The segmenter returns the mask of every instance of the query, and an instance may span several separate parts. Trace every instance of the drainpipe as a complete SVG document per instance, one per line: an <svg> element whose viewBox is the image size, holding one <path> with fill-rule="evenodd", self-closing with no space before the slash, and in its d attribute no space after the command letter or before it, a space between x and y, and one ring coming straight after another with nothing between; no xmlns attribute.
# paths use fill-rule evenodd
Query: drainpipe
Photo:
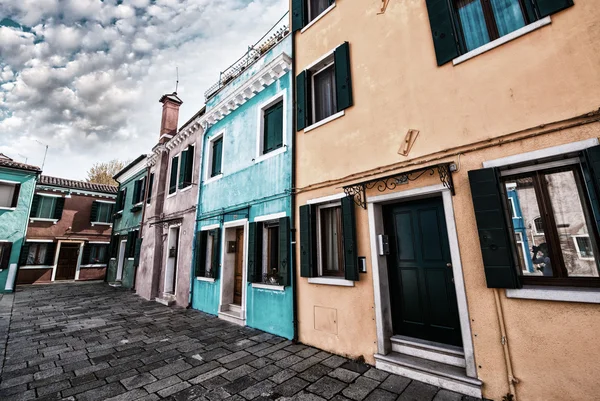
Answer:
<svg viewBox="0 0 600 401"><path fill-rule="evenodd" d="M292 60L291 77L292 115L292 131L291 135L292 141L292 154L291 189L290 193L291 201L291 208L290 219L291 223L292 259L293 263L291 265L293 305L293 342L298 343L298 330L297 307L297 276L296 243L297 231L295 227L295 214L296 204L294 195L296 176L295 172L296 168L296 152L295 148L296 144L297 124L294 111L296 108L296 92L295 81L296 71L295 62L296 58L295 54L296 50L295 38L295 34L292 30L292 24L289 23L292 39Z"/></svg>
<svg viewBox="0 0 600 401"><path fill-rule="evenodd" d="M501 341L503 348L505 360L507 374L507 378L510 392L513 396L513 401L517 401L517 398L515 384L520 381L514 377L509 349L507 336L505 326L505 321L500 299L499 293L499 289L495 288L494 291L495 302L501 333Z"/></svg>

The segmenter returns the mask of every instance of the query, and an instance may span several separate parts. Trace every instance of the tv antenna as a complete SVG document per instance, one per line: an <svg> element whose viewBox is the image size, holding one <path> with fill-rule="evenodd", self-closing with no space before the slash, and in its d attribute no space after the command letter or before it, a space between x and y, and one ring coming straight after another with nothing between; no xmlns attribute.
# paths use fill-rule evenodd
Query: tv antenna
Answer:
<svg viewBox="0 0 600 401"><path fill-rule="evenodd" d="M49 146L36 139L32 139L35 141L44 146L45 146L45 152L41 168L43 170L45 163L46 158Z"/></svg>
<svg viewBox="0 0 600 401"><path fill-rule="evenodd" d="M178 67L176 67L176 86L175 93L177 93L178 89L179 80L178 71Z"/></svg>

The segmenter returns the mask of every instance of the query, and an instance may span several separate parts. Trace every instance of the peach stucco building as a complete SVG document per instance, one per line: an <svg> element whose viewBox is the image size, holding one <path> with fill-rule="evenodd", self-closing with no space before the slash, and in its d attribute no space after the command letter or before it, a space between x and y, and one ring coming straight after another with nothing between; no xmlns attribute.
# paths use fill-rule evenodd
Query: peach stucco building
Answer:
<svg viewBox="0 0 600 401"><path fill-rule="evenodd" d="M519 400L589 400L597 396L599 385L600 278L598 241L600 185L600 10L594 0L473 0L347 1L291 0L296 86L295 220L297 251L297 312L299 341L339 354L361 359L386 370L468 394L498 400L509 393Z"/></svg>

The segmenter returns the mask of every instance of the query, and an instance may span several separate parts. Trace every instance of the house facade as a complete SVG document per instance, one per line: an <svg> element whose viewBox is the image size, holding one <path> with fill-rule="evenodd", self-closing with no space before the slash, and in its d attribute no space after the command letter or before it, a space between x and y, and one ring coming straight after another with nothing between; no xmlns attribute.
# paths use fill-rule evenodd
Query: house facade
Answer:
<svg viewBox="0 0 600 401"><path fill-rule="evenodd" d="M159 142L153 149L153 153L147 158L148 178L147 195L142 226L140 259L135 281L136 293L147 299L153 299L167 305L174 304L185 307L190 304L190 281L192 265L192 246L194 235L200 166L202 153L202 128L196 119L204 113L202 109L178 130L179 108L182 102L175 93L161 96L160 101L163 105Z"/></svg>
<svg viewBox="0 0 600 401"><path fill-rule="evenodd" d="M25 242L28 220L36 183L41 171L38 167L16 162L7 156L0 154L0 292L12 292L14 288L21 248Z"/></svg>
<svg viewBox="0 0 600 401"><path fill-rule="evenodd" d="M294 337L293 310L293 267L291 251L291 206L293 137L292 132L292 49L287 17L279 23L231 67L223 72L218 84L207 91L206 113L198 120L205 127L202 162L199 166L201 178L197 215L196 237L194 247L194 274L192 282L192 307L238 324L245 325L288 338Z"/></svg>
<svg viewBox="0 0 600 401"><path fill-rule="evenodd" d="M298 340L338 354L364 359L382 369L471 395L499 399L510 393L523 400L588 399L597 389L600 317L598 226L600 102L600 33L595 29L600 13L594 1L546 0L369 2L292 0L296 114L294 239L297 244Z"/></svg>
<svg viewBox="0 0 600 401"><path fill-rule="evenodd" d="M113 211L118 187L59 178L42 175L37 183L31 206L25 243L20 254L17 284L28 284L50 282L62 280L104 280L106 273L111 235Z"/></svg>
<svg viewBox="0 0 600 401"><path fill-rule="evenodd" d="M120 286L131 289L135 282L135 272L139 262L141 239L140 229L145 206L149 200L146 196L146 188L152 189L153 183L148 180L146 155L141 155L113 177L119 184L117 198L113 212L114 218L111 240L110 257L106 279L112 285Z"/></svg>

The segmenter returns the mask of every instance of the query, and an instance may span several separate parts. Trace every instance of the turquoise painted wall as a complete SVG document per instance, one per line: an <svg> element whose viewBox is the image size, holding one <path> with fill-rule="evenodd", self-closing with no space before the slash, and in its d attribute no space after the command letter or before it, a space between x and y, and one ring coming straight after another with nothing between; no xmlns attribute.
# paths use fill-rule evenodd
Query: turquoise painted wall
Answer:
<svg viewBox="0 0 600 401"><path fill-rule="evenodd" d="M204 139L204 150L201 177L205 177L208 144L211 137L223 133L222 179L201 184L197 217L198 221L197 230L205 226L222 223L234 218L226 212L247 208L239 213L239 218L247 217L251 223L258 216L283 212L291 216L292 142L293 103L292 98L292 74L288 72L206 131ZM289 285L282 291L254 288L248 283L246 291L246 325L287 338L293 338L293 302L292 289ZM260 162L255 163L260 106L282 92L284 97L284 141L285 151ZM288 36L240 76L207 102L207 113L276 57L284 53L291 57L291 36ZM192 307L208 313L218 314L221 281L218 277L214 283L193 280Z"/></svg>
<svg viewBox="0 0 600 401"><path fill-rule="evenodd" d="M12 243L9 265L13 264L17 264L26 233L31 205L35 189L37 179L37 175L31 172L19 170L8 169L0 167L0 180L14 181L21 184L18 203L15 210L0 210L0 240L5 240ZM8 268L0 272L0 292L5 292L6 282L9 272Z"/></svg>

